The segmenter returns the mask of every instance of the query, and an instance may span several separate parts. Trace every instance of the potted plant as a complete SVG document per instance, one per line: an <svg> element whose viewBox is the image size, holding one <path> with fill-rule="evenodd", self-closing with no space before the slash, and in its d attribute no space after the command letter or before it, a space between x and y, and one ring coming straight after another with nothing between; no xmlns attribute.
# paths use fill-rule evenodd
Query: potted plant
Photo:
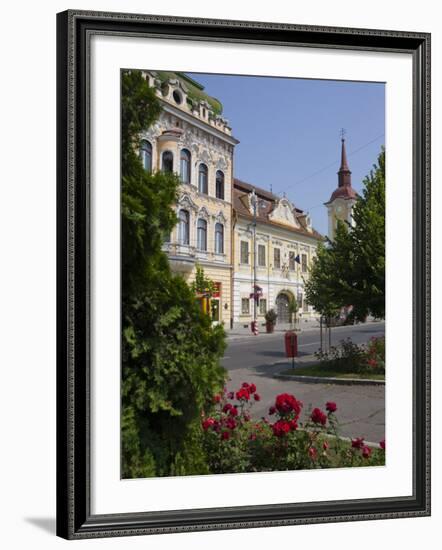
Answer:
<svg viewBox="0 0 442 550"><path fill-rule="evenodd" d="M274 309L270 309L266 312L265 316L266 324L266 332L269 333L273 333L274 331L274 327L276 323L277 315Z"/></svg>

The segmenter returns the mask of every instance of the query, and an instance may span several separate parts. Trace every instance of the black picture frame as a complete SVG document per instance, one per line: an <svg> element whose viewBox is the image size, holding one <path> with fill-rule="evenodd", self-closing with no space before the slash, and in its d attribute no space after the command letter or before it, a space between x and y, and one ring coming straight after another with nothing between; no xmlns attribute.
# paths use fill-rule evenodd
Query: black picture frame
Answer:
<svg viewBox="0 0 442 550"><path fill-rule="evenodd" d="M167 533L185 531L224 529L425 516L430 514L430 35L426 33L310 26L274 23L231 21L69 10L57 15L57 295L57 535L69 539ZM413 57L413 300L413 496L404 497L236 507L95 515L90 512L90 461L89 266L89 199L88 150L89 144L88 99L89 42L92 34L166 37L170 39L216 41L406 53Z"/></svg>

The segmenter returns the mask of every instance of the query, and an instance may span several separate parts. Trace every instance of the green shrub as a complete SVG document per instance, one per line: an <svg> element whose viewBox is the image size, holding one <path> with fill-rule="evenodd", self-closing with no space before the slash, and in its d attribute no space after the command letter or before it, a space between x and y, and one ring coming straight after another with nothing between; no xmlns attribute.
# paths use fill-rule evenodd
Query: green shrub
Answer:
<svg viewBox="0 0 442 550"><path fill-rule="evenodd" d="M319 360L322 365L336 372L347 373L366 374L370 373L385 374L385 337L376 338L372 337L367 345L353 343L350 338L345 340L341 340L339 346L332 346L328 352L317 351L315 355Z"/></svg>

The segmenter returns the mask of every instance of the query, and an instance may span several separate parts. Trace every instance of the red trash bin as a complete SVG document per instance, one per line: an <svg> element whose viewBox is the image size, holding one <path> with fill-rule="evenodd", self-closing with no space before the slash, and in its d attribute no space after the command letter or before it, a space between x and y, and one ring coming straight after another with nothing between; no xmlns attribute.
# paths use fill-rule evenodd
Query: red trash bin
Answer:
<svg viewBox="0 0 442 550"><path fill-rule="evenodd" d="M293 331L287 331L285 334L285 348L286 356L289 357L297 357L298 355L298 347L297 334Z"/></svg>

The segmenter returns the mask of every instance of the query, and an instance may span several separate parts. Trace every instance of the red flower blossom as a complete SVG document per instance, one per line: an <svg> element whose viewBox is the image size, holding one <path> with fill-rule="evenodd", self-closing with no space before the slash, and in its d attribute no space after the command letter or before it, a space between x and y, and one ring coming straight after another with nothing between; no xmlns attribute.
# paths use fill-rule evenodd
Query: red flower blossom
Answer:
<svg viewBox="0 0 442 550"><path fill-rule="evenodd" d="M233 405L229 403L228 403L224 405L223 409L222 409L224 413L226 413L230 411L233 407Z"/></svg>
<svg viewBox="0 0 442 550"><path fill-rule="evenodd" d="M279 420L272 425L273 434L278 437L282 437L289 433L290 431L290 426L289 422L283 420Z"/></svg>
<svg viewBox="0 0 442 550"><path fill-rule="evenodd" d="M230 429L235 429L237 425L235 420L232 418L228 418L225 424Z"/></svg>
<svg viewBox="0 0 442 550"><path fill-rule="evenodd" d="M309 456L312 460L316 460L317 456L317 452L316 448L312 447L309 447L308 452Z"/></svg>
<svg viewBox="0 0 442 550"><path fill-rule="evenodd" d="M258 393L254 393L254 400L256 401L260 401L261 399L260 395Z"/></svg>
<svg viewBox="0 0 442 550"><path fill-rule="evenodd" d="M330 413L332 413L336 412L337 408L337 406L335 402L327 402L325 408L326 406L326 410Z"/></svg>
<svg viewBox="0 0 442 550"><path fill-rule="evenodd" d="M369 458L371 454L372 450L367 446L363 446L362 449L362 454L363 458Z"/></svg>
<svg viewBox="0 0 442 550"><path fill-rule="evenodd" d="M217 394L219 395L215 395L213 398L214 403L219 403L221 400L221 395Z"/></svg>
<svg viewBox="0 0 442 550"><path fill-rule="evenodd" d="M221 435L221 438L224 440L228 440L230 437L230 433L227 431L223 431Z"/></svg>
<svg viewBox="0 0 442 550"><path fill-rule="evenodd" d="M269 415L271 415L275 414L276 410L276 407L275 406L271 406L269 409Z"/></svg>
<svg viewBox="0 0 442 550"><path fill-rule="evenodd" d="M275 406L276 410L281 414L288 414L294 412L296 416L299 416L302 407L302 403L296 399L293 395L285 393L279 395L276 397Z"/></svg>
<svg viewBox="0 0 442 550"><path fill-rule="evenodd" d="M377 366L377 362L376 359L371 358L370 360L369 358L367 362L370 367L374 368Z"/></svg>
<svg viewBox="0 0 442 550"><path fill-rule="evenodd" d="M242 384L242 388L248 389L249 388L249 384L247 382L243 382Z"/></svg>
<svg viewBox="0 0 442 550"><path fill-rule="evenodd" d="M212 418L206 418L202 423L203 430L206 431L211 427L215 425L215 420Z"/></svg>
<svg viewBox="0 0 442 550"><path fill-rule="evenodd" d="M240 401L241 400L243 400L248 401L250 397L250 394L248 390L249 389L243 388L236 392L236 399Z"/></svg>
<svg viewBox="0 0 442 550"><path fill-rule="evenodd" d="M293 431L297 430L298 426L297 422L294 420L290 420L289 423L291 431Z"/></svg>
<svg viewBox="0 0 442 550"><path fill-rule="evenodd" d="M311 419L314 423L318 424L325 425L327 421L327 415L322 411L318 408L314 408L311 414Z"/></svg>
<svg viewBox="0 0 442 550"><path fill-rule="evenodd" d="M384 439L382 440L381 440L379 444L381 448L381 449L385 451L385 439Z"/></svg>
<svg viewBox="0 0 442 550"><path fill-rule="evenodd" d="M237 416L238 416L238 409L236 407L232 406L230 409L229 414L234 417Z"/></svg>
<svg viewBox="0 0 442 550"><path fill-rule="evenodd" d="M234 399L234 392L232 391L227 394L227 395L229 399Z"/></svg>
<svg viewBox="0 0 442 550"><path fill-rule="evenodd" d="M364 445L364 439L365 438L362 437L358 438L352 439L352 443L351 441L352 448L361 449Z"/></svg>
<svg viewBox="0 0 442 550"><path fill-rule="evenodd" d="M256 389L256 385L252 383L251 385L250 383L249 390L251 394L255 393L257 388Z"/></svg>
<svg viewBox="0 0 442 550"><path fill-rule="evenodd" d="M329 444L326 440L323 444L323 448L325 452L326 451L329 449Z"/></svg>

